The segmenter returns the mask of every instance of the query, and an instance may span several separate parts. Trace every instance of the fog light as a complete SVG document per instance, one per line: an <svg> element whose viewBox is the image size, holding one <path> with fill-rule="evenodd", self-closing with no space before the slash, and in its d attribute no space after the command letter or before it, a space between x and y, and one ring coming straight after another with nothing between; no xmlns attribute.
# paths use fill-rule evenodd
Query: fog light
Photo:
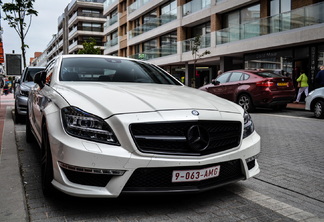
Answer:
<svg viewBox="0 0 324 222"><path fill-rule="evenodd" d="M251 157L250 157L246 159L246 163L250 162L258 158L259 154L256 155Z"/></svg>
<svg viewBox="0 0 324 222"><path fill-rule="evenodd" d="M59 161L59 166L62 168L73 171L86 173L95 174L111 175L114 176L122 176L125 172L125 170L106 169L102 169L90 168L81 167L70 165L60 162Z"/></svg>

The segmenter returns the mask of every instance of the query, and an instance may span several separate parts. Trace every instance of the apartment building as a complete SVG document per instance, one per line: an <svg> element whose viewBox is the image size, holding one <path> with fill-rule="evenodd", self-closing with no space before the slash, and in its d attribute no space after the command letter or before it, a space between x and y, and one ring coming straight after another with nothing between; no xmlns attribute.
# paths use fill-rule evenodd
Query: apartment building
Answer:
<svg viewBox="0 0 324 222"><path fill-rule="evenodd" d="M47 62L59 54L73 54L78 52L84 41L89 41L90 37L95 39L103 54L107 55L122 56L149 61L162 67L185 84L197 88L216 77L218 70L226 71L236 69L263 69L274 70L294 78L294 73L302 69L306 71L311 89L315 87L315 76L320 65L324 64L324 0L179 0L72 0L58 19L58 32L53 36L42 56L40 61ZM200 54L207 49L210 53L195 62L192 52L193 40L196 35L201 35L201 41ZM196 64L196 73L192 70Z"/></svg>
<svg viewBox="0 0 324 222"><path fill-rule="evenodd" d="M315 87L314 79L319 67L323 63L324 45L324 0L191 0L107 0L104 4L104 9L103 13L107 18L104 28L104 34L107 40L105 44L104 54L111 55L125 56L138 59L147 60L162 67L187 85L197 88L215 77L218 70L226 71L234 69L240 69L251 68L276 70L285 75L293 76L295 71L304 69L309 77L310 81L310 89ZM192 53L192 46L194 37L199 34L201 38L201 47L200 52L207 50L212 53L196 61L197 71L193 73L194 60Z"/></svg>
<svg viewBox="0 0 324 222"><path fill-rule="evenodd" d="M84 47L82 45L85 41L90 42L90 38L96 39L96 47L100 48L103 55L104 47L104 43L106 42L106 38L103 33L104 25L108 19L103 15L103 4L106 0L72 0L67 6L62 14L58 19L58 30L57 34L54 34L52 40L48 44L45 51L43 53L46 57L46 62L50 61L54 57L61 54L75 54Z"/></svg>

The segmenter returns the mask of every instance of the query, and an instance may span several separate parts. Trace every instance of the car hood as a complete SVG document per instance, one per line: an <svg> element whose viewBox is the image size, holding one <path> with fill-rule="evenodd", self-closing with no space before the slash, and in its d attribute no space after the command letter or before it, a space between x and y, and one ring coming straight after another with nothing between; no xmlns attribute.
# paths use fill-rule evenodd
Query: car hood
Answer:
<svg viewBox="0 0 324 222"><path fill-rule="evenodd" d="M213 110L236 113L240 113L241 111L239 106L233 103L206 92L185 86L155 84L131 83L98 83L71 82L65 83L56 84L53 88L71 105L105 118L113 115L131 113L160 111L169 110L182 110L186 109L199 110Z"/></svg>

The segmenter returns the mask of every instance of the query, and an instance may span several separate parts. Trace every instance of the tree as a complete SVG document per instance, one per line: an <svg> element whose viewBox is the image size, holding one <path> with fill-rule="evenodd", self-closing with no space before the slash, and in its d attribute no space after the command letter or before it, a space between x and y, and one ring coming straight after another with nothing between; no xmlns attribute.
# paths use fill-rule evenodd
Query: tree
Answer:
<svg viewBox="0 0 324 222"><path fill-rule="evenodd" d="M101 54L101 51L99 47L95 48L96 42L96 40L94 38L90 37L90 42L85 41L82 45L83 45L83 49L80 49L77 54Z"/></svg>
<svg viewBox="0 0 324 222"><path fill-rule="evenodd" d="M12 0L12 3L6 3L2 6L2 10L3 10L6 16L3 20L7 20L10 27L14 28L21 40L21 48L23 57L24 67L26 67L26 58L25 56L26 52L25 48L30 48L25 43L25 38L28 32L31 25L32 19L32 15L38 16L38 12L37 11L33 9L33 2L35 2L35 0ZM29 21L28 26L25 20L28 16L29 17ZM2 3L1 0L0 3Z"/></svg>
<svg viewBox="0 0 324 222"><path fill-rule="evenodd" d="M192 53L194 61L194 75L196 75L196 64L199 59L206 55L210 54L210 51L206 50L203 53L199 54L199 49L201 45L201 37L199 34L194 38L192 48Z"/></svg>

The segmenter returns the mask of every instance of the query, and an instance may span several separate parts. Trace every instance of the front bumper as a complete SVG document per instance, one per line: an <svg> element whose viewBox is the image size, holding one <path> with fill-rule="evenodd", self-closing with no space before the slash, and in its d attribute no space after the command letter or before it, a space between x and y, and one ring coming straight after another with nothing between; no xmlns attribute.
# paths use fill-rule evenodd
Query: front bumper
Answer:
<svg viewBox="0 0 324 222"><path fill-rule="evenodd" d="M107 121L114 131L122 146L115 146L83 140L67 135L62 128L60 117L57 113L52 113L47 116L49 130L50 142L53 160L54 176L52 183L59 190L70 195L84 197L117 197L123 193L167 193L198 192L210 189L236 181L252 177L259 173L259 166L256 159L248 163L245 160L260 153L260 136L255 132L251 135L243 140L239 146L233 149L213 154L202 156L186 156L166 155L142 153L138 151L129 131L129 124L136 122L145 122L179 120L178 115L187 120L188 116L178 111L170 113L130 114L113 117ZM221 165L220 176L213 180L209 179L201 182L184 182L175 184L170 182L171 177L170 173L174 170L202 169L217 165ZM81 172L83 168L124 171L123 175L119 176L95 175ZM60 163L79 167L80 172L70 171L60 167ZM235 116L239 120L241 115L237 114L217 114L220 119L221 115L223 118ZM154 178L147 182L147 178L151 178L154 174ZM141 186L141 182L147 183ZM200 117L189 117L192 118L202 118ZM225 172L228 176L224 177ZM202 111L199 112L204 116Z"/></svg>

